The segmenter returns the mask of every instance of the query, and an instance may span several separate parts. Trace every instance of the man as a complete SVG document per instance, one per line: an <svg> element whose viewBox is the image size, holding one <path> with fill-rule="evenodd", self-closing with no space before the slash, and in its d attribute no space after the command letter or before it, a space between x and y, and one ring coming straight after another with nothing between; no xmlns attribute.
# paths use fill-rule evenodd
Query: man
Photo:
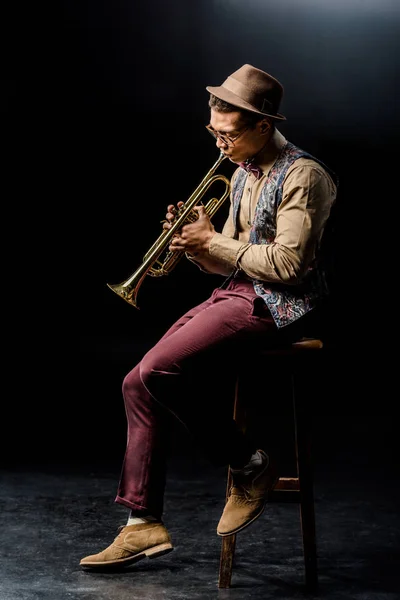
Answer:
<svg viewBox="0 0 400 600"><path fill-rule="evenodd" d="M284 88L279 81L258 68L245 63L218 87L209 87L210 124L206 127L216 140L217 148L238 166L232 177L230 212L222 232L217 233L203 206L197 206L198 221L183 226L171 239L169 250L184 253L204 271L228 276L211 297L182 316L124 379L123 392L128 424L128 439L116 500L130 510L127 522L110 546L101 552L81 559L81 567L92 570L128 565L146 556L159 556L173 549L171 538L162 520L165 479L165 409L173 413L188 429L216 465L231 465L233 484L216 531L222 537L243 530L262 514L269 493L279 477L274 457L259 449L236 427L228 402L238 366L262 349L294 341L304 335L309 317L315 313L328 292L319 255L322 237L336 194L335 177L324 164L287 141L275 126L286 118L278 112ZM164 228L170 229L177 209L169 205Z"/></svg>

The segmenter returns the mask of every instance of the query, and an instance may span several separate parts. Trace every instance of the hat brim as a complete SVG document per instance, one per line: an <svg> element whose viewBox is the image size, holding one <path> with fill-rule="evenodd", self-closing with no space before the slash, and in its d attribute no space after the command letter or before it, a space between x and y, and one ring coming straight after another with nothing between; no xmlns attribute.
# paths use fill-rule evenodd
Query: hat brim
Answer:
<svg viewBox="0 0 400 600"><path fill-rule="evenodd" d="M218 98L231 104L239 108L264 116L279 120L286 120L285 116L278 113L273 114L262 112L256 109L256 108L222 86L207 86L206 89L208 92L214 95Z"/></svg>

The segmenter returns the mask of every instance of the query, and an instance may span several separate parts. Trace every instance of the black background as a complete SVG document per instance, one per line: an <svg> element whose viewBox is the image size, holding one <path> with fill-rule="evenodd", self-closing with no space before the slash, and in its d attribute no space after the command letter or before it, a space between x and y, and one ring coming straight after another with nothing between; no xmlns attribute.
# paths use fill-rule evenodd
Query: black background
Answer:
<svg viewBox="0 0 400 600"><path fill-rule="evenodd" d="M3 315L12 327L12 377L6 403L12 414L12 439L18 443L4 454L8 460L104 459L121 455L125 442L125 419L120 391L123 376L180 313L203 299L223 279L206 275L183 260L167 278L146 278L138 294L140 311L126 304L105 285L122 281L140 266L143 257L159 235L167 204L187 199L217 157L217 149L204 127L209 118L207 85L218 85L245 62L266 70L282 81L286 90L280 111L288 117L278 128L291 141L326 161L339 175L340 191L336 213L335 285L333 309L326 329L328 350L325 363L314 373L318 394L317 410L328 433L327 444L336 443L338 427L349 443L361 441L369 446L390 444L395 432L397 295L397 241L400 9L396 0L317 2L311 0L227 2L109 2L64 3L60 14L26 15L12 22L16 29L7 38L4 104L5 130L13 177L9 187L11 240L7 245L7 286L5 298L12 308ZM28 31L22 45L21 21ZM233 171L225 163L221 171L228 175Z"/></svg>

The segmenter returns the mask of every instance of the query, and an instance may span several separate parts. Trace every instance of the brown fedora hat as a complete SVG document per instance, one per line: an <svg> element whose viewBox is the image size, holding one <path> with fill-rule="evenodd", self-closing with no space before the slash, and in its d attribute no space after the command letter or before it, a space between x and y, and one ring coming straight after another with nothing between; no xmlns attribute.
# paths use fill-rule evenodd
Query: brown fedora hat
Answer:
<svg viewBox="0 0 400 600"><path fill-rule="evenodd" d="M286 117L278 113L279 106L283 95L283 86L279 81L267 73L249 64L245 64L232 74L218 87L206 86L207 91L219 98L239 108L244 109L262 115L271 117L275 119L286 120Z"/></svg>

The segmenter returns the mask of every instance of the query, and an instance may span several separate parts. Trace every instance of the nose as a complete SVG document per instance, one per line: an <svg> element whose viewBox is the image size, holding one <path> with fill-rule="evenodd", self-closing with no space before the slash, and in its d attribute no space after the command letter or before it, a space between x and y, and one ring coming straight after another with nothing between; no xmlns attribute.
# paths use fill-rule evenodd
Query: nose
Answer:
<svg viewBox="0 0 400 600"><path fill-rule="evenodd" d="M218 149L224 148L228 147L227 146L226 142L225 142L218 137L216 139L216 145Z"/></svg>

